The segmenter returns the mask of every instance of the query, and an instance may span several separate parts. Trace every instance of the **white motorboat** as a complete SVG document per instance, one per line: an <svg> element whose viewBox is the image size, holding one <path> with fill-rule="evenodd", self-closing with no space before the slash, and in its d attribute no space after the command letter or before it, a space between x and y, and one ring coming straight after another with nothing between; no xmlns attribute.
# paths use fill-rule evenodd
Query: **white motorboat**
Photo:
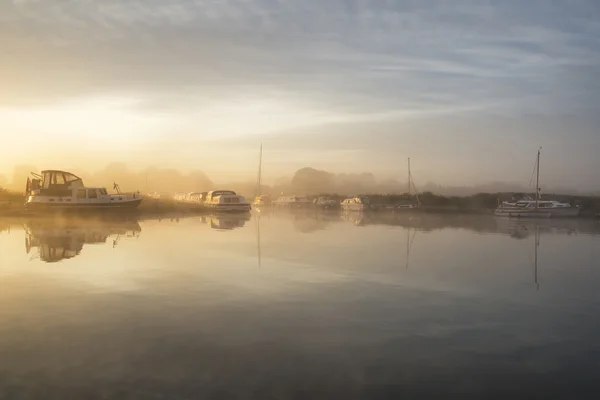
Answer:
<svg viewBox="0 0 600 400"><path fill-rule="evenodd" d="M118 194L109 194L104 187L85 187L82 179L69 172L57 170L44 170L41 175L32 173L34 179L27 178L26 199L25 205L28 212L68 211L79 210L114 210L133 209L140 205L142 198L138 193L125 194L120 192L118 185L113 185Z"/></svg>
<svg viewBox="0 0 600 400"><path fill-rule="evenodd" d="M251 205L243 196L236 194L236 192L229 190L217 190L208 192L204 201L202 204L208 209L219 212L249 212L251 209Z"/></svg>
<svg viewBox="0 0 600 400"><path fill-rule="evenodd" d="M342 210L347 211L365 211L371 209L370 202L368 197L361 196L357 196L352 198L348 198L342 201L341 206Z"/></svg>

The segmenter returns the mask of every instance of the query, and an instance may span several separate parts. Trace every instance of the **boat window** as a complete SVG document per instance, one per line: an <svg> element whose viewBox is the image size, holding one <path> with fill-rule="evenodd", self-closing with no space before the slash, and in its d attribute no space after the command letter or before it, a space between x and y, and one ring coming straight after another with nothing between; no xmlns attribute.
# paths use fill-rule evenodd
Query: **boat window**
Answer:
<svg viewBox="0 0 600 400"><path fill-rule="evenodd" d="M76 193L76 198L79 199L85 199L86 197L86 190L84 189L78 189Z"/></svg>
<svg viewBox="0 0 600 400"><path fill-rule="evenodd" d="M48 189L50 185L50 182L51 176L50 172L45 172L43 176L43 189Z"/></svg>
<svg viewBox="0 0 600 400"><path fill-rule="evenodd" d="M63 185L65 184L65 180L63 174L61 173L55 173L54 177L54 181L53 183L61 185Z"/></svg>
<svg viewBox="0 0 600 400"><path fill-rule="evenodd" d="M67 182L71 182L75 181L79 179L78 177L70 173L65 173L64 176L65 181Z"/></svg>
<svg viewBox="0 0 600 400"><path fill-rule="evenodd" d="M92 199L96 199L98 197L97 193L95 189L89 189L88 192L88 198Z"/></svg>
<svg viewBox="0 0 600 400"><path fill-rule="evenodd" d="M104 188L100 189L99 190L100 194L103 195L107 195L107 190Z"/></svg>

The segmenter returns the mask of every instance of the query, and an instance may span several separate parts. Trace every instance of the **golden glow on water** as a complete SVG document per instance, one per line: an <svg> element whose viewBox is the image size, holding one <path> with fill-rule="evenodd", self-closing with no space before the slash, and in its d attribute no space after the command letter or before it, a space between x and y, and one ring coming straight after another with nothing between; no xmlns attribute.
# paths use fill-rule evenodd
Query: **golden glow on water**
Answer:
<svg viewBox="0 0 600 400"><path fill-rule="evenodd" d="M101 384L108 392L134 391L158 379L152 393L186 393L191 390L210 396L225 384L234 394L246 391L240 380L269 386L276 376L283 393L292 393L301 387L350 394L378 384L391 384L409 373L414 379L402 378L403 384L419 392L426 390L420 380L437 379L431 368L442 370L454 382L462 380L461 368L470 368L470 375L483 379L499 369L522 379L548 373L549 366L567 382L574 378L563 356L589 364L587 354L595 351L597 289L600 227L591 221L512 221L481 217L397 216L389 219L374 215L303 212L299 213L263 212L247 216L215 216L137 220L3 220L0 242L0 352L8 362L0 363L0 374L19 391L31 384L63 396L75 391L69 382L77 381L80 392L87 395ZM375 378L366 372L370 367L386 373ZM481 353L491 355L483 365L476 362ZM298 375L306 376L309 381L297 382ZM327 375L334 367L338 378ZM578 347L562 345L576 340ZM533 246L538 231L540 246Z"/></svg>

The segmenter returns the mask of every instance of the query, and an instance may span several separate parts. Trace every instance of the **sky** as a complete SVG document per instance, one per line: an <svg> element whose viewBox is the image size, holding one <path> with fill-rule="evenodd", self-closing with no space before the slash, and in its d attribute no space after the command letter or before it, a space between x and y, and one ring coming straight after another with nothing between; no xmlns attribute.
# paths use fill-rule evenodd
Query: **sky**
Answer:
<svg viewBox="0 0 600 400"><path fill-rule="evenodd" d="M390 0L168 0L0 0L0 174L10 176L14 165L32 164L42 168L76 168L75 173L102 168L110 162L126 162L133 170L151 166L204 171L215 181L255 179L260 142L264 143L263 180L267 183L307 165L337 173L373 172L382 178L406 177L406 158L411 156L415 180L450 185L466 185L497 181L528 183L538 147L543 146L541 176L546 185L598 190L600 184L600 2L593 0L468 1Z"/></svg>

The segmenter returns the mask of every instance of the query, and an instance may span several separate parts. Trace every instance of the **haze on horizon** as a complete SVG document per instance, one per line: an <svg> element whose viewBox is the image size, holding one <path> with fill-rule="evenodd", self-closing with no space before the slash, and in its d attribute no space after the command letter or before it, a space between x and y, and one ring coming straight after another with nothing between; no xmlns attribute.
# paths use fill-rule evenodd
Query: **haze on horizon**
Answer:
<svg viewBox="0 0 600 400"><path fill-rule="evenodd" d="M460 1L174 0L111 0L95 1L11 0L0 2L0 130L2 137L0 177L11 178L14 166L27 164L45 168L66 168L84 177L85 171L99 171L112 162L126 163L130 169L139 171L154 166L185 171L200 170L215 182L255 180L259 143L264 143L264 180L267 184L307 166L335 173L372 172L382 179L406 177L406 157L413 158L413 172L419 181L450 185L477 185L494 181L528 183L537 147L544 146L542 164L544 185L590 191L600 190L600 109L600 4L596 1Z"/></svg>

